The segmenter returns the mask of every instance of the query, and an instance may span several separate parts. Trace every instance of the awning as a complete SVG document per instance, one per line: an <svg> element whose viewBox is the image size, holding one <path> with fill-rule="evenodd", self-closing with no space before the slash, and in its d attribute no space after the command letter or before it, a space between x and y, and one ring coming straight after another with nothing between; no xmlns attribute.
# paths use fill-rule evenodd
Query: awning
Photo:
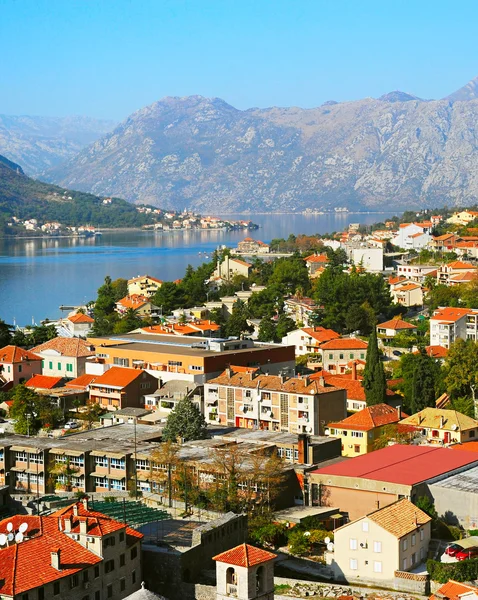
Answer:
<svg viewBox="0 0 478 600"><path fill-rule="evenodd" d="M37 448L24 446L12 446L11 445L10 450L21 452L25 452L37 454L42 452L42 450Z"/></svg>
<svg viewBox="0 0 478 600"><path fill-rule="evenodd" d="M116 458L120 459L125 458L128 453L124 452L125 453L120 453L108 451L95 450L90 453L92 456L96 456L101 457L106 456L112 458Z"/></svg>
<svg viewBox="0 0 478 600"><path fill-rule="evenodd" d="M97 472L94 472L89 475L93 477L94 477L110 479L123 480L125 479L125 476L122 476L110 474L105 474Z"/></svg>
<svg viewBox="0 0 478 600"><path fill-rule="evenodd" d="M83 451L68 450L62 449L55 449L53 448L49 450L50 454L63 456L64 455L77 457L82 456L86 453Z"/></svg>
<svg viewBox="0 0 478 600"><path fill-rule="evenodd" d="M20 472L25 472L26 470L26 468L15 467L11 467L10 469L11 471Z"/></svg>
<svg viewBox="0 0 478 600"><path fill-rule="evenodd" d="M26 469L26 471L28 474L32 474L37 475L43 474L43 467L42 469L38 469L38 472L36 469L28 468L30 469Z"/></svg>

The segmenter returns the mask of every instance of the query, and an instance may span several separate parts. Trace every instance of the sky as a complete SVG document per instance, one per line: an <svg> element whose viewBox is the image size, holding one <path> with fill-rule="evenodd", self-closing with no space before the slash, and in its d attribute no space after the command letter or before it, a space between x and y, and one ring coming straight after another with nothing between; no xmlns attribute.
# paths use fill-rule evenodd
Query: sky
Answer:
<svg viewBox="0 0 478 600"><path fill-rule="evenodd" d="M134 111L166 96L200 95L221 98L238 108L281 106L315 107L328 100L342 101L373 97L398 89L426 98L440 98L454 91L478 75L478 1L467 0L224 0L0 0L0 113L54 116L78 115L121 120Z"/></svg>

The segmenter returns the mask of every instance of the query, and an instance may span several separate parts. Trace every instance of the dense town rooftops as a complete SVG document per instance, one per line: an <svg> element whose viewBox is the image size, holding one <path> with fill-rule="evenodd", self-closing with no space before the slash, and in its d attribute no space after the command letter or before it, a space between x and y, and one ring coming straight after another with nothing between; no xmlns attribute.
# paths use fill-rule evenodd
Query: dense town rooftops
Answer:
<svg viewBox="0 0 478 600"><path fill-rule="evenodd" d="M385 403L369 406L363 409L341 421L334 423L329 423L327 427L332 428L367 431L389 424L397 423L401 418L398 410L386 404Z"/></svg>
<svg viewBox="0 0 478 600"><path fill-rule="evenodd" d="M231 370L226 369L219 377L209 380L208 384L215 384L236 387L255 388L279 392L298 394L311 395L327 393L340 388L321 386L319 382L306 377L299 377L289 378L273 375L266 375L251 373L235 373Z"/></svg>
<svg viewBox="0 0 478 600"><path fill-rule="evenodd" d="M332 340L325 343L320 347L324 350L337 350L360 349L365 349L368 347L368 343L364 341L357 338L341 338Z"/></svg>
<svg viewBox="0 0 478 600"><path fill-rule="evenodd" d="M61 355L69 357L77 357L75 358L91 356L95 354L95 352L87 342L79 338L69 338L57 337L42 344L32 349L31 352L35 353L39 353L51 350L55 351Z"/></svg>
<svg viewBox="0 0 478 600"><path fill-rule="evenodd" d="M478 421L454 410L443 409L428 407L419 412L402 420L400 424L415 426L419 428L426 428L456 431L462 431L470 429L478 428Z"/></svg>
<svg viewBox="0 0 478 600"><path fill-rule="evenodd" d="M85 388L93 382L94 382L97 377L98 379L98 375L84 374L66 383L64 387L71 388Z"/></svg>
<svg viewBox="0 0 478 600"><path fill-rule="evenodd" d="M319 326L309 327L302 328L302 331L320 343L326 342L335 339L340 338L340 334L331 329L329 329Z"/></svg>
<svg viewBox="0 0 478 600"><path fill-rule="evenodd" d="M478 462L478 455L473 452L454 452L448 448L421 446L401 445L397 444L326 467L313 471L314 474L326 476L334 476L355 477L378 481L407 485L411 486L446 473Z"/></svg>
<svg viewBox="0 0 478 600"><path fill-rule="evenodd" d="M13 345L9 345L0 349L0 363L8 363L12 364L19 363L26 361L37 361L42 360L40 356Z"/></svg>
<svg viewBox="0 0 478 600"><path fill-rule="evenodd" d="M68 318L69 321L73 323L79 323L77 324L86 323L94 323L94 319L91 317L85 314L81 313L76 313L76 314L69 317Z"/></svg>
<svg viewBox="0 0 478 600"><path fill-rule="evenodd" d="M244 543L227 551L213 557L213 560L241 567L249 567L264 563L277 558L277 555Z"/></svg>
<svg viewBox="0 0 478 600"><path fill-rule="evenodd" d="M403 320L399 318L397 318L378 324L377 327L379 329L402 330L406 330L417 329L416 326Z"/></svg>

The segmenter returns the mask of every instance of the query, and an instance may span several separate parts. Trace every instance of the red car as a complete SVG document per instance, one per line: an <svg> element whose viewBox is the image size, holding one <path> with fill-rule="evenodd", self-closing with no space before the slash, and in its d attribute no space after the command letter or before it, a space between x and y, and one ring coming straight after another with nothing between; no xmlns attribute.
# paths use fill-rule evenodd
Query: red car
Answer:
<svg viewBox="0 0 478 600"><path fill-rule="evenodd" d="M461 561L478 557L478 547L471 547L473 548L468 548L457 553L456 552L455 558L459 561Z"/></svg>
<svg viewBox="0 0 478 600"><path fill-rule="evenodd" d="M445 552L448 556L455 557L457 553L463 551L463 547L458 544L454 543L452 543L446 548Z"/></svg>

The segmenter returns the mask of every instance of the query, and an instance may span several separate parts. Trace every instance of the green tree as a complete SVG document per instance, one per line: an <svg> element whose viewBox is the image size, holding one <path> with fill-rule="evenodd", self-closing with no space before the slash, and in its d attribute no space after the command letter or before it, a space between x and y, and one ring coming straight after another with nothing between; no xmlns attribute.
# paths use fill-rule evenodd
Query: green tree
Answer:
<svg viewBox="0 0 478 600"><path fill-rule="evenodd" d="M273 271L268 283L270 285L275 285L281 289L283 295L286 293L293 294L299 287L306 292L310 289L310 283L307 268L304 261L298 257L286 258L276 260L273 267Z"/></svg>
<svg viewBox="0 0 478 600"><path fill-rule="evenodd" d="M224 328L227 336L234 337L240 337L243 333L250 332L253 328L247 324L248 313L247 308L244 302L239 300L234 303L231 316L228 319Z"/></svg>
<svg viewBox="0 0 478 600"><path fill-rule="evenodd" d="M94 310L95 317L100 316L108 315L112 313L116 307L115 290L110 276L106 276L103 285L98 290Z"/></svg>
<svg viewBox="0 0 478 600"><path fill-rule="evenodd" d="M6 324L1 318L0 321L0 348L2 348L10 344L12 340L12 336L11 331L12 327L11 326Z"/></svg>
<svg viewBox="0 0 478 600"><path fill-rule="evenodd" d="M432 358L428 356L423 348L416 354L404 354L400 360L400 369L403 380L399 387L404 396L405 404L406 409L413 414L428 406L434 407L436 398L440 391L441 381L442 378L439 364Z"/></svg>
<svg viewBox="0 0 478 600"><path fill-rule="evenodd" d="M122 278L118 278L112 282L111 286L113 294L115 301L119 301L120 300L128 295L128 280Z"/></svg>
<svg viewBox="0 0 478 600"><path fill-rule="evenodd" d="M378 347L376 328L374 327L369 338L367 353L366 365L364 371L363 386L365 390L367 405L369 406L385 402L386 398L386 380L383 365Z"/></svg>
<svg viewBox="0 0 478 600"><path fill-rule="evenodd" d="M52 406L50 399L46 396L39 395L21 383L15 387L12 396L13 403L9 413L15 421L14 429L16 433L25 435L29 433L32 435L36 434L42 427L51 429L55 427L59 421L62 415L60 410Z"/></svg>
<svg viewBox="0 0 478 600"><path fill-rule="evenodd" d="M470 397L475 401L478 397L478 341L458 339L450 347L445 363L445 376L444 381L446 389L452 400L461 397Z"/></svg>
<svg viewBox="0 0 478 600"><path fill-rule="evenodd" d="M44 343L57 337L57 331L54 325L43 324L39 326L35 326L29 330L28 338L27 341L28 345L34 345L36 346Z"/></svg>
<svg viewBox="0 0 478 600"><path fill-rule="evenodd" d="M424 512L433 519L435 520L439 517L433 502L429 496L421 496L416 499L414 503L418 508Z"/></svg>
<svg viewBox="0 0 478 600"><path fill-rule="evenodd" d="M120 334L127 333L134 330L144 326L145 324L143 320L139 317L137 315L133 308L129 308L126 312L124 316L118 321L114 324L113 331L116 334Z"/></svg>
<svg viewBox="0 0 478 600"><path fill-rule="evenodd" d="M291 331L297 328L296 323L289 317L285 313L281 313L277 321L276 332L276 341L280 342L284 336Z"/></svg>
<svg viewBox="0 0 478 600"><path fill-rule="evenodd" d="M197 406L188 398L183 398L177 404L168 417L163 433L162 437L164 441L170 441L175 442L179 439L186 441L190 441L200 439L204 439L207 435L207 426L204 417Z"/></svg>
<svg viewBox="0 0 478 600"><path fill-rule="evenodd" d="M264 317L260 323L258 336L258 340L262 342L274 342L277 337L277 329L276 324L272 318L268 317Z"/></svg>
<svg viewBox="0 0 478 600"><path fill-rule="evenodd" d="M154 305L159 307L163 314L170 314L175 309L185 307L186 302L183 290L180 286L172 282L164 282L154 295L152 301Z"/></svg>

